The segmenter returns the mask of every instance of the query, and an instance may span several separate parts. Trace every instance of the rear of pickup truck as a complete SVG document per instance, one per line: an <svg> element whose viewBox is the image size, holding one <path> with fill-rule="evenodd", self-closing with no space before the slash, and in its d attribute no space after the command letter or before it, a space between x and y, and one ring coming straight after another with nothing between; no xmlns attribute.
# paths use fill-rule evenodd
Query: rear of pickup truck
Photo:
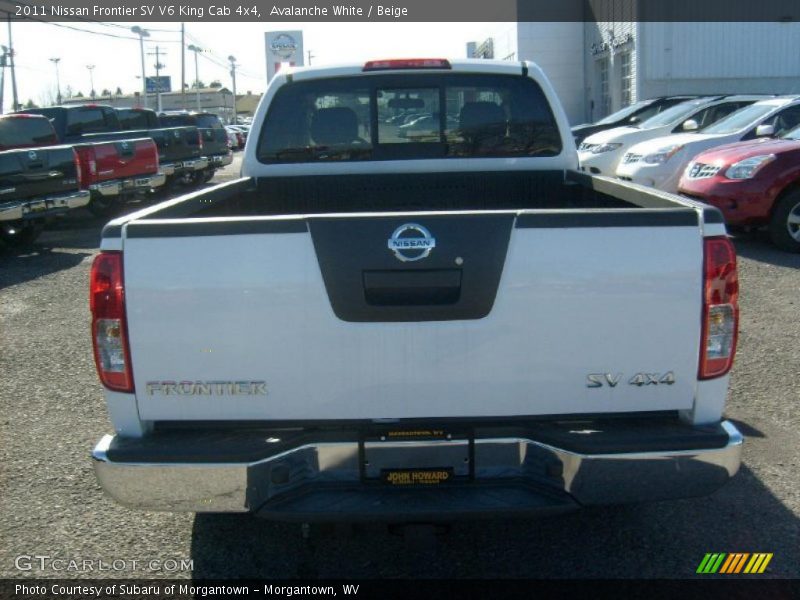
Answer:
<svg viewBox="0 0 800 600"><path fill-rule="evenodd" d="M82 189L81 169L75 152L69 146L59 146L55 130L46 118L36 115L11 114L0 116L0 240L9 245L24 245L32 243L39 235L46 219L86 205L89 201L89 193Z"/></svg>
<svg viewBox="0 0 800 600"><path fill-rule="evenodd" d="M122 202L132 197L139 197L147 194L164 185L166 178L159 170L158 150L153 140L146 137L114 141L100 141L75 145L84 178L84 186L90 190L93 198L88 207L97 216L109 216L117 213L122 207Z"/></svg>
<svg viewBox="0 0 800 600"><path fill-rule="evenodd" d="M108 223L92 273L91 296L95 356L116 434L103 437L92 454L98 478L111 497L132 508L177 511L250 511L269 518L306 521L348 519L435 519L568 510L583 505L645 501L711 494L738 470L743 437L722 415L736 339L737 301L736 260L718 211L668 194L576 172L576 152L565 117L547 80L536 65L493 61L375 63L349 68L282 71L271 85L256 116L244 161L244 178L158 205ZM426 110L442 125L429 139L401 140L399 115Z"/></svg>

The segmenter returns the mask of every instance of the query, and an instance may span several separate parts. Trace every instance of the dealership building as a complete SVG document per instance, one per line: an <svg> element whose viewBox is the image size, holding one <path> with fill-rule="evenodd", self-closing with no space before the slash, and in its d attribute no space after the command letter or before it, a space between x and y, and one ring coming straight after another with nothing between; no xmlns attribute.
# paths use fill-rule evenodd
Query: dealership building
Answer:
<svg viewBox="0 0 800 600"><path fill-rule="evenodd" d="M640 99L673 94L716 94L739 93L800 94L800 22L788 21L784 22L644 22L622 21L584 22L525 22L502 24L487 24L485 38L467 44L467 55L471 57L534 61L544 70L559 96L571 123L591 122Z"/></svg>

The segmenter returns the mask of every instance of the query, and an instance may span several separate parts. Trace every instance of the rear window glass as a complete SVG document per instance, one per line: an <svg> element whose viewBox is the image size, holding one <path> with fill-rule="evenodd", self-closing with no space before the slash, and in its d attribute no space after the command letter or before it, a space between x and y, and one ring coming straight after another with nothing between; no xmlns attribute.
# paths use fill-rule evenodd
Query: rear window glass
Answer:
<svg viewBox="0 0 800 600"><path fill-rule="evenodd" d="M187 114L185 115L162 115L160 118L163 125L168 126L195 126L201 128L222 129L223 125L216 115L193 115Z"/></svg>
<svg viewBox="0 0 800 600"><path fill-rule="evenodd" d="M47 118L15 118L0 118L0 151L20 147L27 147L53 144L57 141L55 131Z"/></svg>
<svg viewBox="0 0 800 600"><path fill-rule="evenodd" d="M123 130L130 130L154 128L158 126L157 119L153 114L146 111L126 109L117 110L120 125Z"/></svg>
<svg viewBox="0 0 800 600"><path fill-rule="evenodd" d="M198 115L196 118L196 122L198 127L203 128L222 129L223 126L219 118L215 115Z"/></svg>
<svg viewBox="0 0 800 600"><path fill-rule="evenodd" d="M108 130L104 111L99 108L82 108L68 111L68 122L66 132L67 136L85 134L89 133L104 132Z"/></svg>
<svg viewBox="0 0 800 600"><path fill-rule="evenodd" d="M555 120L541 88L531 79L518 76L451 74L432 74L360 76L292 83L280 89L271 103L258 144L258 159L267 163L473 157L551 156L561 153L561 140Z"/></svg>
<svg viewBox="0 0 800 600"><path fill-rule="evenodd" d="M195 124L193 118L189 115L161 115L159 118L162 125L169 127L186 126L194 126Z"/></svg>

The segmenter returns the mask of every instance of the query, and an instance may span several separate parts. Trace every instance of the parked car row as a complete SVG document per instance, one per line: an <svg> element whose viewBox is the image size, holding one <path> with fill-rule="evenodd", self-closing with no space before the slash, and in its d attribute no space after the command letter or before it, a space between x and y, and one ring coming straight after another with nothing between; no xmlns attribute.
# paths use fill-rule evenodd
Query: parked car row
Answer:
<svg viewBox="0 0 800 600"><path fill-rule="evenodd" d="M250 128L250 125L239 124L241 125L229 125L225 126L230 144L231 150L243 150L245 145Z"/></svg>
<svg viewBox="0 0 800 600"><path fill-rule="evenodd" d="M697 98L683 101L638 124L606 130L586 137L579 147L580 168L588 173L614 176L623 180L701 200L720 209L731 227L767 227L773 242L782 249L800 253L800 96L768 96L735 95Z"/></svg>
<svg viewBox="0 0 800 600"><path fill-rule="evenodd" d="M224 128L216 115L205 113L157 113L146 109L117 109L101 105L81 105L30 109L0 117L0 239L10 245L28 244L35 240L47 219L75 208L86 207L98 216L110 216L118 212L126 201L146 196L164 188L199 185L210 180L216 170L232 162L232 154Z"/></svg>

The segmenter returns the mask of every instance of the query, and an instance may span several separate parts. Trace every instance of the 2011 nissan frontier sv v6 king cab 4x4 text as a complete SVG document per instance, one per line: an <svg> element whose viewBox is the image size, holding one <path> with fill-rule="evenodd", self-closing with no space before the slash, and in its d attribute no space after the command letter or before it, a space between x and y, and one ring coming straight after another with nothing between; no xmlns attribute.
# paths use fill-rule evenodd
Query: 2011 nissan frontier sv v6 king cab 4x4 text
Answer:
<svg viewBox="0 0 800 600"><path fill-rule="evenodd" d="M739 468L742 436L722 415L736 341L738 288L735 255L718 210L671 194L577 172L577 151L564 113L545 75L534 63L417 59L376 61L347 67L282 69L270 84L255 116L240 179L186 195L109 222L91 273L91 308L95 357L116 434L103 437L93 451L94 467L104 489L121 504L138 509L176 511L250 511L270 518L302 521L378 519L413 520L563 510L579 506L705 495L726 483ZM402 136L397 131L414 113L439 123L424 135Z"/></svg>

